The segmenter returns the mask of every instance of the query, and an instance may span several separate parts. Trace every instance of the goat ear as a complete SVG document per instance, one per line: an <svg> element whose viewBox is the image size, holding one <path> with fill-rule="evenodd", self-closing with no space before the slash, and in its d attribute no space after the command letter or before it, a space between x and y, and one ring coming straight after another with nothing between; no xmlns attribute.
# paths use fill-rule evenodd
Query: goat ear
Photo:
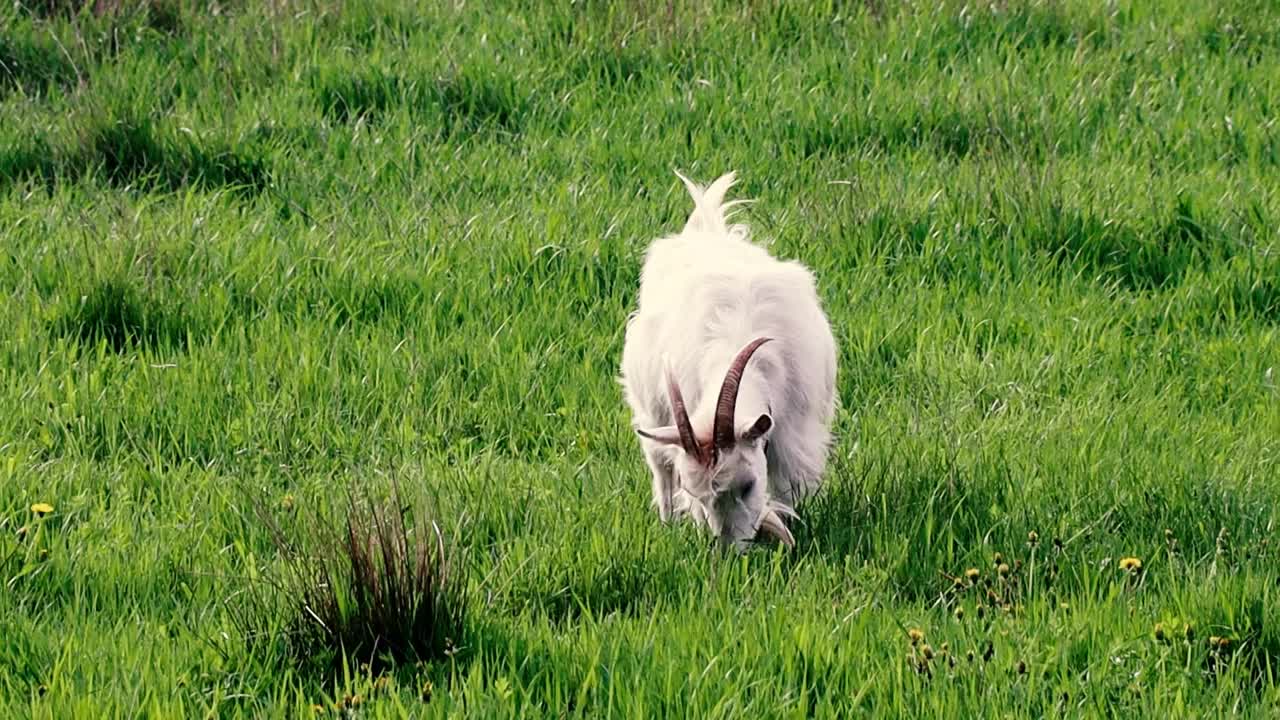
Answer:
<svg viewBox="0 0 1280 720"><path fill-rule="evenodd" d="M681 441L679 431L676 426L672 425L651 429L635 428L635 432L640 436L659 444L681 446Z"/></svg>
<svg viewBox="0 0 1280 720"><path fill-rule="evenodd" d="M741 440L745 442L753 442L768 433L771 428L773 423L770 415L766 413L760 415L752 425L741 436Z"/></svg>
<svg viewBox="0 0 1280 720"><path fill-rule="evenodd" d="M789 548L794 548L795 542L791 533L787 528L778 514L773 508L768 508L763 513L759 527L758 532L773 536Z"/></svg>

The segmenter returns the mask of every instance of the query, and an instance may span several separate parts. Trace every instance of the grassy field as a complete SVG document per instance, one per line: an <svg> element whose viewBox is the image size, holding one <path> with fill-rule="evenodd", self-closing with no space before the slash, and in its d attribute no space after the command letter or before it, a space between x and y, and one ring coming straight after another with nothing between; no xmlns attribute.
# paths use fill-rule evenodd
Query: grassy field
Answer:
<svg viewBox="0 0 1280 720"><path fill-rule="evenodd" d="M738 2L155 2L100 16L25 0L0 9L0 717L308 716L358 694L355 716L822 717L1275 716L1280 699L1280 8L1268 0ZM680 228L691 205L673 168L704 182L735 168L756 234L814 269L840 345L838 438L823 495L801 507L796 547L729 556L691 526L662 527L649 505L649 480L615 376L646 241ZM341 520L348 488L384 492L394 480L433 510L465 571L465 629L446 656L333 678L287 656L280 642L251 642L238 623L256 581L281 563L256 507Z"/></svg>

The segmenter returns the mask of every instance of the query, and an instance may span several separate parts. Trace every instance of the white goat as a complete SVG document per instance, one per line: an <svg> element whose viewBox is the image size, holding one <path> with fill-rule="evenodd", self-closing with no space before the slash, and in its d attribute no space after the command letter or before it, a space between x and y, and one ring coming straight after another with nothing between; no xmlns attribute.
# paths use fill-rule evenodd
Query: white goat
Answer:
<svg viewBox="0 0 1280 720"><path fill-rule="evenodd" d="M743 201L723 202L736 177L731 171L702 189L677 172L693 197L694 209L681 233L653 240L647 251L641 277L637 310L628 318L620 378L652 476L653 501L662 520L687 512L727 543L743 551L761 532L794 546L782 516L795 517L794 504L817 488L826 462L835 403L836 346L810 271L799 262L778 260L749 240L747 226L727 223L726 210Z"/></svg>

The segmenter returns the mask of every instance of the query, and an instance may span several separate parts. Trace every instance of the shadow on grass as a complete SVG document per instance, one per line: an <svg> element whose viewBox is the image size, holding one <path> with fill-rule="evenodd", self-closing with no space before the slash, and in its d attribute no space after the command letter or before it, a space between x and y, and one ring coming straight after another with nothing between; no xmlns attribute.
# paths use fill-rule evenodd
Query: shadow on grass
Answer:
<svg viewBox="0 0 1280 720"><path fill-rule="evenodd" d="M50 326L51 332L58 336L74 338L84 343L95 344L104 341L113 352L122 353L138 347L150 350L185 350L191 338L199 331L177 303L165 303L139 290L131 283L118 279L109 279L93 286L68 312L54 320Z"/></svg>
<svg viewBox="0 0 1280 720"><path fill-rule="evenodd" d="M63 53L52 43L39 42L29 34L0 35L0 100L16 89L29 94L43 94L53 87L71 87L76 81L75 69Z"/></svg>
<svg viewBox="0 0 1280 720"><path fill-rule="evenodd" d="M23 13L44 20L69 19L84 17L105 18L115 22L128 21L140 21L143 25L159 32L177 35L183 31L182 13L184 6L205 13L209 9L201 6L214 3L185 0L88 0L16 0L14 4Z"/></svg>
<svg viewBox="0 0 1280 720"><path fill-rule="evenodd" d="M313 86L323 113L333 121L345 123L364 118L374 119L398 108L406 108L415 116L436 119L445 137L472 135L488 131L497 131L512 134L520 133L530 114L530 105L513 78L495 73L460 73L441 78L416 77L375 69L363 69L344 72L321 73L313 79Z"/></svg>
<svg viewBox="0 0 1280 720"><path fill-rule="evenodd" d="M0 184L37 180L51 189L61 182L73 182L85 176L98 176L111 187L125 188L134 187L147 191L171 192L191 187L206 189L226 189L241 196L262 193L272 181L266 159L239 149L202 145L175 130L163 131L146 118L94 124L71 149L58 149L41 136L32 137L25 147L11 148L0 155Z"/></svg>
<svg viewBox="0 0 1280 720"><path fill-rule="evenodd" d="M1159 289L1178 283L1189 268L1202 266L1230 257L1235 248L1222 229L1197 203L1186 197L1179 197L1166 216L1153 227L1141 228L1122 222L1113 222L1094 214L1066 209L1056 205L1046 208L1040 219L1044 232L1038 235L1040 249L1050 254L1063 269L1084 268L1101 276L1111 278L1130 290Z"/></svg>
<svg viewBox="0 0 1280 720"><path fill-rule="evenodd" d="M1209 209L1203 202L1183 195L1142 223L1116 219L1103 209L1072 207L1055 198L1045 202L1027 196L996 201L979 198L979 220L946 231L955 241L944 253L931 248L931 242L945 223L942 210L908 213L876 207L839 220L840 224L874 245L874 252L885 259L890 270L912 270L947 281L980 264L969 261L984 257L1003 266L1037 269L1037 260L1047 260L1057 272L1134 291L1152 291L1177 286L1191 270L1209 268L1238 255L1248 246L1224 216ZM1267 289L1261 288L1258 297L1246 299L1265 310ZM1009 255L1019 261L1010 264Z"/></svg>

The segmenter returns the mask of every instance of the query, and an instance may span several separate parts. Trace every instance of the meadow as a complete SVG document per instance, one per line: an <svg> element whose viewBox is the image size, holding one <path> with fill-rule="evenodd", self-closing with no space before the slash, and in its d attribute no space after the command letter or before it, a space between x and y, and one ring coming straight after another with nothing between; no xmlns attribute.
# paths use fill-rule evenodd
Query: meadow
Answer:
<svg viewBox="0 0 1280 720"><path fill-rule="evenodd" d="M31 717L1139 717L1274 716L1280 703L1280 8L1269 0L977 0L531 2L272 0L91 2L17 0L0 8L0 717ZM675 169L705 183L733 168L756 237L813 268L840 347L838 435L822 494L801 506L794 551L767 545L738 557L689 525L662 526L650 505L648 477L615 376L646 242L681 227L691 206ZM466 621L441 654L377 667L324 670L243 629L255 585L283 562L262 509L281 519L342 518L349 490L384 494L395 484L433 517L450 545Z"/></svg>

